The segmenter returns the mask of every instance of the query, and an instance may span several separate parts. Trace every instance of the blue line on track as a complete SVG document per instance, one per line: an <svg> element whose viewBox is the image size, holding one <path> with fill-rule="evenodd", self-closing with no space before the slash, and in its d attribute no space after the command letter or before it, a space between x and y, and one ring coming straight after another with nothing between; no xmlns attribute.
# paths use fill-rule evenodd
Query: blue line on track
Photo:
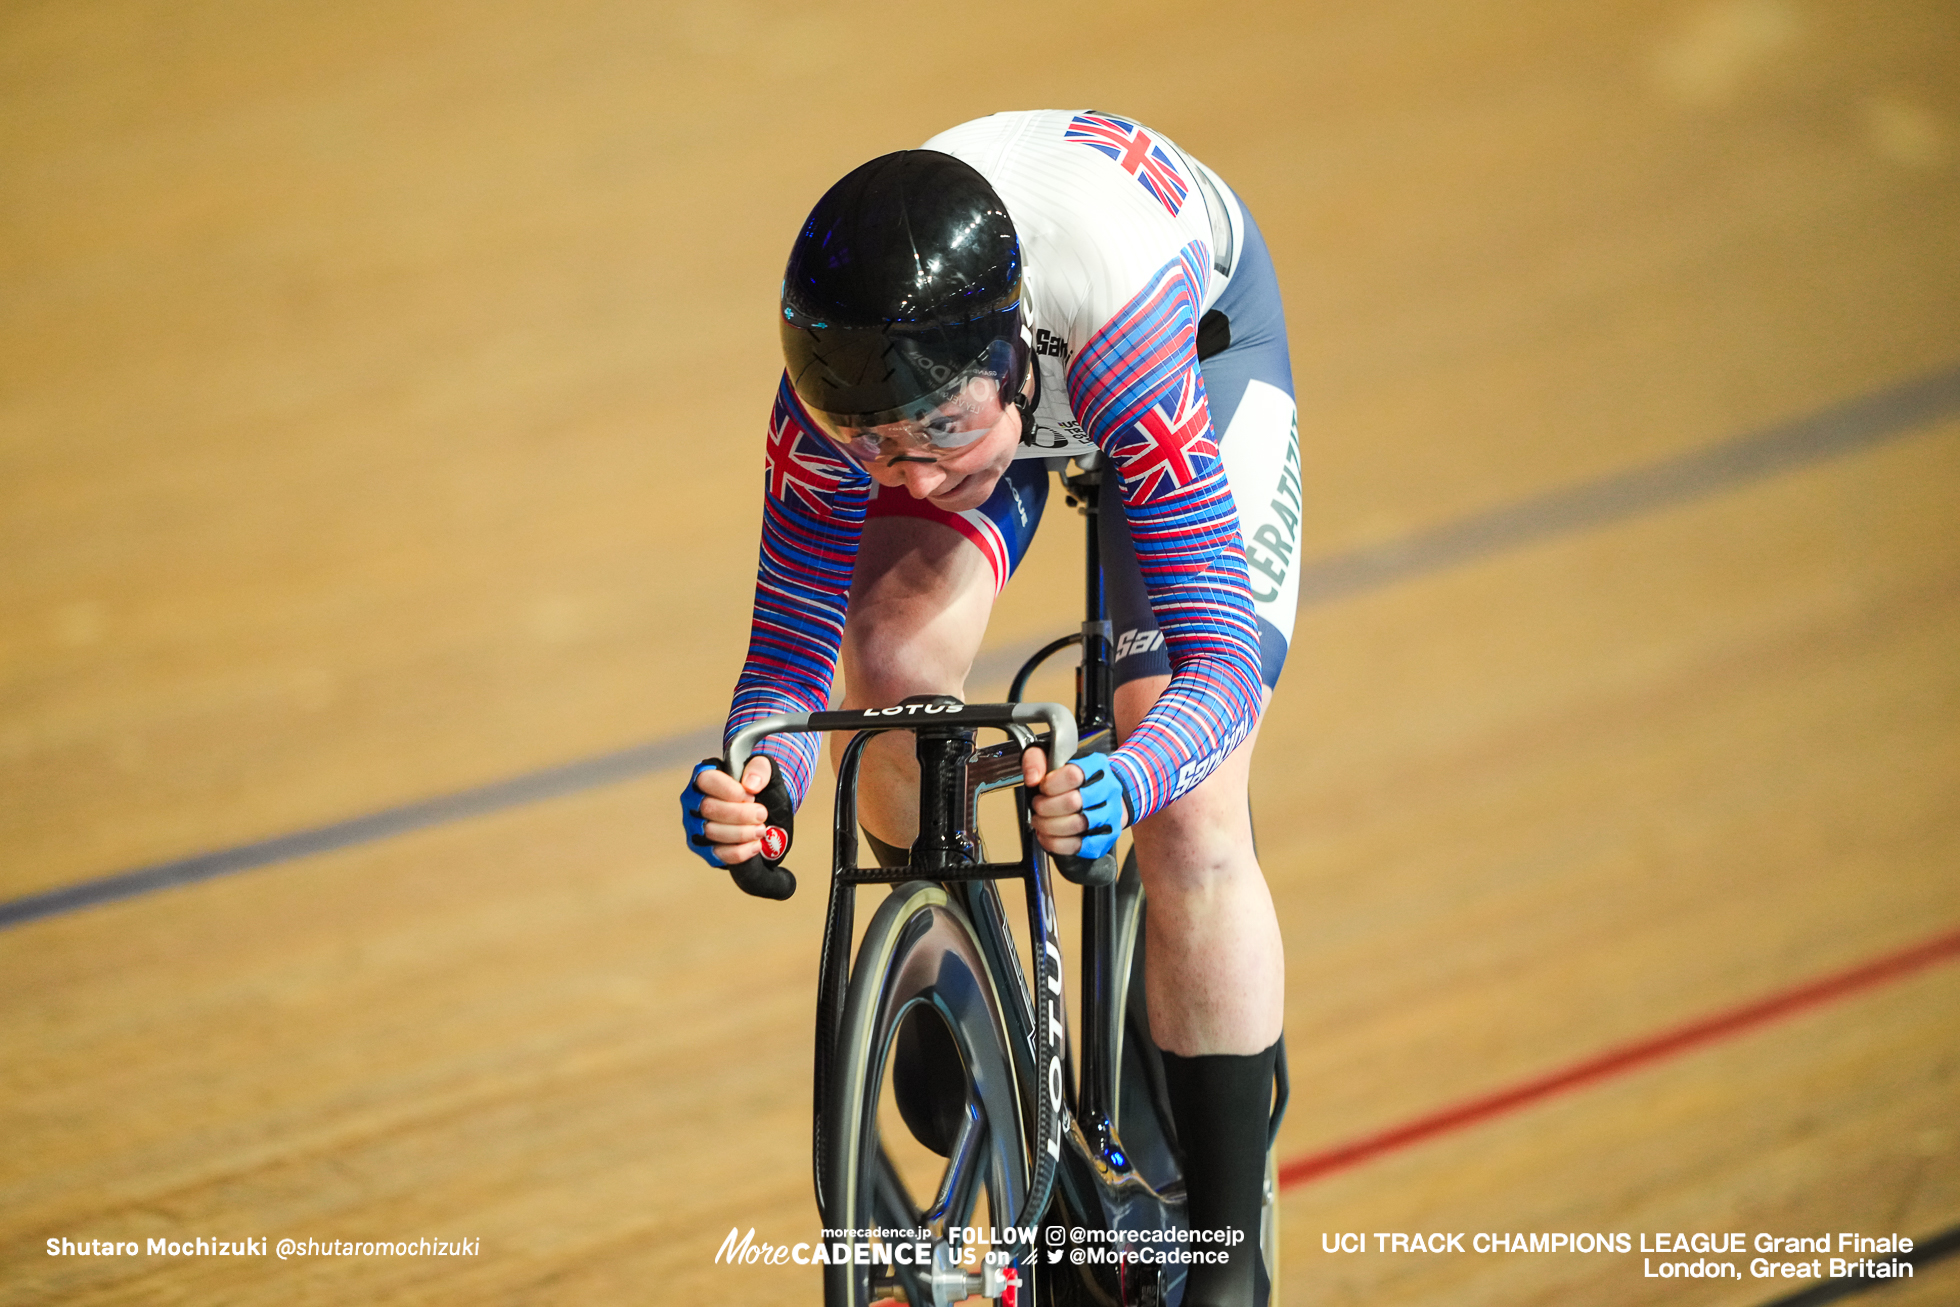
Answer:
<svg viewBox="0 0 1960 1307"><path fill-rule="evenodd" d="M622 781L665 768L690 763L719 750L720 729L707 727L668 738L324 825L95 879L0 903L0 928L196 882L373 841Z"/></svg>
<svg viewBox="0 0 1960 1307"><path fill-rule="evenodd" d="M1960 411L1960 366L1856 398L1798 419L1653 464L1555 490L1377 545L1325 557L1306 565L1301 576L1300 603L1322 603L1552 537L1565 535L1705 498L1791 470L1888 441Z"/></svg>
<svg viewBox="0 0 1960 1307"><path fill-rule="evenodd" d="M1301 605L1322 604L1550 538L1579 532L1704 498L1831 458L1883 443L1960 412L1960 367L1954 367L1847 401L1808 416L1636 469L1548 492L1382 543L1304 563L1299 581ZM0 929L123 899L369 842L618 782L697 760L719 750L719 728L705 728L337 822L111 875L0 903ZM980 679L1003 678L1034 646L988 651L974 671Z"/></svg>

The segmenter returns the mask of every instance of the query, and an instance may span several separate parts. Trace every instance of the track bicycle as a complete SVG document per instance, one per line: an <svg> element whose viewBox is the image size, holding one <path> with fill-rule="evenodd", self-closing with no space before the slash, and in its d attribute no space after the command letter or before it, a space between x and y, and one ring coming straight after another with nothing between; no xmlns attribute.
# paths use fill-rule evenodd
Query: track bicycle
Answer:
<svg viewBox="0 0 1960 1307"><path fill-rule="evenodd" d="M1092 861L1047 854L1034 839L1020 756L1038 743L1056 769L1084 751L1109 749L1113 729L1110 651L1097 532L1102 460L1090 457L1062 475L1069 501L1087 516L1086 617L1080 630L1039 649L1015 675L1006 704L967 704L946 696L922 696L885 708L779 715L746 725L731 739L723 768L737 776L760 739L782 732L855 732L839 761L829 901L819 971L815 1045L813 1171L824 1236L826 1307L861 1307L884 1300L943 1307L978 1294L1015 1307L1086 1304L1171 1307L1181 1298L1186 1217L1177 1143L1159 1055L1150 1038L1143 983L1143 894L1132 854ZM920 767L919 832L904 868L859 865L856 781L865 744L887 730L913 733ZM1081 886L1081 1071L1071 1052L1051 866ZM930 1194L911 1192L880 1132L887 1088L907 1131L944 1163ZM1021 702L1029 677L1050 656L1079 645L1075 712L1058 704ZM1012 789L1019 850L1013 861L989 861L980 835L979 798ZM780 899L794 891L791 873L754 859L729 870L745 892ZM1269 1150L1261 1240L1267 1285L1276 1284L1277 1197ZM999 885L1021 882L1033 976L1023 969ZM874 912L851 964L858 886L892 886ZM1289 1091L1281 1045L1269 1137L1276 1133ZM1005 742L980 747L981 730L1004 732Z"/></svg>

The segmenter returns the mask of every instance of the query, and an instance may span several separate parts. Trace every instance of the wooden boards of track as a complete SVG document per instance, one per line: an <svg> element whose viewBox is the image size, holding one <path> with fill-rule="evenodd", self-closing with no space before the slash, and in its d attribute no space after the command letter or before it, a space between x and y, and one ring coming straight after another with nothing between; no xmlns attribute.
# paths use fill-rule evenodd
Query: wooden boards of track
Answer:
<svg viewBox="0 0 1960 1307"><path fill-rule="evenodd" d="M1217 167L1249 200L1276 254L1293 332L1314 557L1365 547L1694 450L1955 364L1960 98L1953 14L1930 2L1840 8L1767 0L1470 9L1438 3L1220 11L1047 7L1020 43L961 14L736 3L682 10L594 4L358 6L314 14L218 6L157 21L130 7L20 9L0 22L7 187L0 408L0 894L8 897L351 816L712 723L741 652L755 522L753 453L776 369L769 321L787 235L820 187L862 158L996 107L1075 103L1133 112ZM1316 1152L1889 951L1955 923L1960 430L1952 419L1708 498L1492 554L1305 611L1259 759L1260 836L1287 932L1295 1093L1283 1154ZM729 1226L807 1238L807 1042L819 903L749 903L676 847L673 773L22 928L0 939L0 1301L810 1301L801 1272L711 1264ZM1941 968L1301 1186L1285 1200L1288 1301L1762 1304L1787 1285L1647 1281L1629 1259L1323 1253L1322 1232L1894 1228L1918 1236L1960 1221L1960 1143L1953 1131L1956 972ZM477 1237L482 1253L456 1261L49 1259L43 1239ZM999 646L1046 639L1076 603L1075 538L1060 504L995 620ZM1959 1273L1949 1260L1874 1301L1945 1302ZM925 76L931 95L840 92L865 67ZM989 50L983 78L943 72Z"/></svg>

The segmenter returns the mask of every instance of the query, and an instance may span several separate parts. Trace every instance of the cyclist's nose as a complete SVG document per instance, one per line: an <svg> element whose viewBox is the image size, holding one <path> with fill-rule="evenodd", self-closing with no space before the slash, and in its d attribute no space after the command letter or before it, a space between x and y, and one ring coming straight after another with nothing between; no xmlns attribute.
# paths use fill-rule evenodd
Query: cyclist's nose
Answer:
<svg viewBox="0 0 1960 1307"><path fill-rule="evenodd" d="M947 478L945 471L935 463L915 462L905 462L897 465L904 479L905 488L916 499L926 499L944 484Z"/></svg>

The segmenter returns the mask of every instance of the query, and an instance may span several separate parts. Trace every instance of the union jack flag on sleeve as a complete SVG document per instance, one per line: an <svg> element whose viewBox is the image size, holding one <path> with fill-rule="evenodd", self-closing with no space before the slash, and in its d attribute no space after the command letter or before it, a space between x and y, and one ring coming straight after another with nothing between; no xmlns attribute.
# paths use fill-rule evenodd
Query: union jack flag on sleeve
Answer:
<svg viewBox="0 0 1960 1307"><path fill-rule="evenodd" d="M769 426L762 534L751 639L724 734L724 745L743 724L778 713L825 709L840 648L848 590L872 484L868 475L815 431L815 423L800 406L785 376L779 387ZM796 804L802 803L820 747L816 735L795 734L768 737L757 749L775 761Z"/></svg>
<svg viewBox="0 0 1960 1307"><path fill-rule="evenodd" d="M1192 244L1166 266L1082 348L1067 373L1072 407L1118 471L1137 558L1173 670L1169 686L1138 727L1110 758L1129 802L1132 821L1140 820L1200 783L1251 732L1262 703L1259 644L1238 520L1214 434L1196 352L1196 325L1205 272L1203 249Z"/></svg>

